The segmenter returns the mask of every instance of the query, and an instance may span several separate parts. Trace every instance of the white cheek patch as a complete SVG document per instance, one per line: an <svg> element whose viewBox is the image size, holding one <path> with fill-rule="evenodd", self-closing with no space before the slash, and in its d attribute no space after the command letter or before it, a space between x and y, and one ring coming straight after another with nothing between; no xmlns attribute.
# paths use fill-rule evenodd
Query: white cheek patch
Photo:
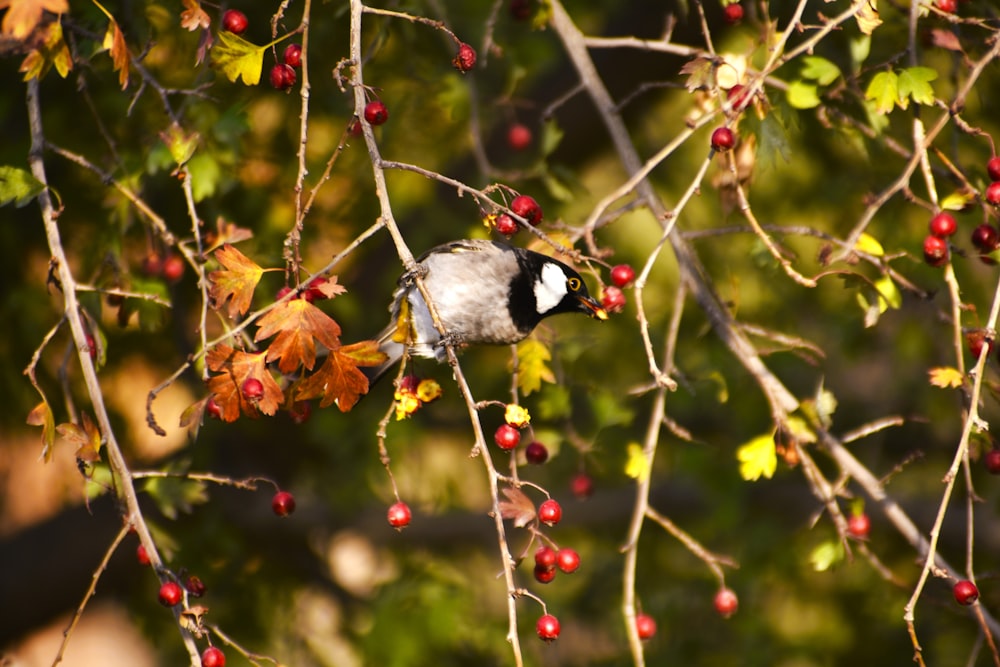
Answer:
<svg viewBox="0 0 1000 667"><path fill-rule="evenodd" d="M534 284L534 293L536 304L536 311L540 314L545 314L557 306L567 294L567 278L561 267L552 263L545 263L542 268L540 278Z"/></svg>

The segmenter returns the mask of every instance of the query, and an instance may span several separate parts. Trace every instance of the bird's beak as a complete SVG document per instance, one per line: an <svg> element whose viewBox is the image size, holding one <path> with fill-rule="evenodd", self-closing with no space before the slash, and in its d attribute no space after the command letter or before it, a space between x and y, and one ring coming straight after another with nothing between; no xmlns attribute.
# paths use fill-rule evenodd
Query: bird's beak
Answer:
<svg viewBox="0 0 1000 667"><path fill-rule="evenodd" d="M608 319L608 315L607 312L597 301L590 297L578 296L579 301L589 315L594 318L604 321Z"/></svg>

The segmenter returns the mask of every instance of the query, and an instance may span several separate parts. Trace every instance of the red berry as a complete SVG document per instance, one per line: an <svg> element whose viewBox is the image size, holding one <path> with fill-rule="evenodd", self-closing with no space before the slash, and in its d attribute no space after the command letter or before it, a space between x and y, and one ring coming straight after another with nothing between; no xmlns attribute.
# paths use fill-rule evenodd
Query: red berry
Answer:
<svg viewBox="0 0 1000 667"><path fill-rule="evenodd" d="M534 567L533 574L534 578L540 583L545 584L549 583L555 578L556 574L555 568L547 568L537 565Z"/></svg>
<svg viewBox="0 0 1000 667"><path fill-rule="evenodd" d="M547 569L552 569L556 566L557 560L557 554L555 550L548 546L544 545L539 547L534 556L536 567L539 567Z"/></svg>
<svg viewBox="0 0 1000 667"><path fill-rule="evenodd" d="M257 401L264 395L264 387L262 382L258 378L249 377L242 383L241 391L244 398L249 401Z"/></svg>
<svg viewBox="0 0 1000 667"><path fill-rule="evenodd" d="M560 570L567 574L573 573L579 568L581 560L579 555L574 549L568 548L564 548L559 550L556 554L557 565Z"/></svg>
<svg viewBox="0 0 1000 667"><path fill-rule="evenodd" d="M142 272L149 277L158 277L162 274L163 263L162 259L159 255L151 253L144 258L142 262Z"/></svg>
<svg viewBox="0 0 1000 667"><path fill-rule="evenodd" d="M581 472L574 476L571 482L571 490L574 496L579 500L586 500L593 494L593 480L587 473Z"/></svg>
<svg viewBox="0 0 1000 667"><path fill-rule="evenodd" d="M1000 206L1000 180L991 183L986 189L985 196L986 201L991 204L996 206Z"/></svg>
<svg viewBox="0 0 1000 667"><path fill-rule="evenodd" d="M286 516L294 512L296 505L295 497L290 492L284 491L279 491L274 496L272 500L272 509L275 514L279 516Z"/></svg>
<svg viewBox="0 0 1000 667"><path fill-rule="evenodd" d="M735 136L732 130L727 127L719 127L714 130L711 136L711 146L714 151L719 152L724 152L732 148L735 143Z"/></svg>
<svg viewBox="0 0 1000 667"><path fill-rule="evenodd" d="M537 620L536 631L540 639L548 642L557 639L560 633L560 624L558 620L555 616L549 614L545 614Z"/></svg>
<svg viewBox="0 0 1000 667"><path fill-rule="evenodd" d="M308 421L311 415L312 409L311 403L308 401L300 401L293 404L293 405L289 411L289 415L294 424L300 425Z"/></svg>
<svg viewBox="0 0 1000 667"><path fill-rule="evenodd" d="M529 463L539 465L544 463L548 458L548 451L544 444L533 440L525 449L525 458Z"/></svg>
<svg viewBox="0 0 1000 667"><path fill-rule="evenodd" d="M935 236L929 235L924 239L923 248L924 258L926 263L933 267L939 267L943 265L947 262L948 254L948 247L946 242L942 239Z"/></svg>
<svg viewBox="0 0 1000 667"><path fill-rule="evenodd" d="M931 234L940 238L945 238L954 234L957 230L957 224L955 218L947 212L941 212L932 218L929 224L929 229Z"/></svg>
<svg viewBox="0 0 1000 667"><path fill-rule="evenodd" d="M294 69L290 66L284 63L280 63L273 66L270 73L270 80L272 87L280 91L286 91L292 87L296 81L296 74Z"/></svg>
<svg viewBox="0 0 1000 667"><path fill-rule="evenodd" d="M523 218L530 224L536 226L542 222L543 216L542 210L536 200L529 196L525 195L520 195L511 202L510 209L517 215Z"/></svg>
<svg viewBox="0 0 1000 667"><path fill-rule="evenodd" d="M467 43L461 43L457 53L452 62L453 66L460 72L465 73L471 70L474 66L477 59L477 55L475 49Z"/></svg>
<svg viewBox="0 0 1000 667"><path fill-rule="evenodd" d="M957 10L957 0L936 0L935 5L942 11L948 13L955 13Z"/></svg>
<svg viewBox="0 0 1000 667"><path fill-rule="evenodd" d="M727 100L730 100L733 111L739 111L746 107L749 100L745 91L745 87L740 84L736 84L727 91Z"/></svg>
<svg viewBox="0 0 1000 667"><path fill-rule="evenodd" d="M513 150L518 151L522 151L529 147L532 141L533 137L531 130L527 126L517 123L509 127L507 134L507 142L509 147Z"/></svg>
<svg viewBox="0 0 1000 667"><path fill-rule="evenodd" d="M611 270L610 276L613 283L620 288L623 288L634 280L635 276L635 272L631 266L627 264L621 264L613 267Z"/></svg>
<svg viewBox="0 0 1000 667"><path fill-rule="evenodd" d="M623 310L626 303L626 298L623 291L618 287L611 285L604 288L601 299L601 303L604 309L609 312L619 312Z"/></svg>
<svg viewBox="0 0 1000 667"><path fill-rule="evenodd" d="M971 240L974 246L981 251L986 253L991 252L996 249L1000 243L1000 234L995 227L988 223L983 223L975 228L972 234Z"/></svg>
<svg viewBox="0 0 1000 667"><path fill-rule="evenodd" d="M390 525L395 528L400 529L409 525L412 518L412 514L408 505L400 500L388 508L387 518Z"/></svg>
<svg viewBox="0 0 1000 667"><path fill-rule="evenodd" d="M520 438L520 433L518 429L506 423L499 426L495 433L494 439L498 447L505 450L510 450L514 448L518 445Z"/></svg>
<svg viewBox="0 0 1000 667"><path fill-rule="evenodd" d="M987 470L993 475L1000 474L1000 449L993 448L986 453L983 458L984 464Z"/></svg>
<svg viewBox="0 0 1000 667"><path fill-rule="evenodd" d="M548 499L541 504L538 509L538 518L544 523L550 526L554 525L560 521L562 516L562 509L558 502L552 499Z"/></svg>
<svg viewBox="0 0 1000 667"><path fill-rule="evenodd" d="M299 43L288 44L283 53L283 59L284 63L294 68L300 67L302 62L302 47Z"/></svg>
<svg viewBox="0 0 1000 667"><path fill-rule="evenodd" d="M198 576L194 575L189 575L185 581L185 587L190 595L197 598L203 596L207 590L206 586Z"/></svg>
<svg viewBox="0 0 1000 667"><path fill-rule="evenodd" d="M976 329L966 333L965 338L971 355L974 359L978 359L986 342L985 330L980 329Z"/></svg>
<svg viewBox="0 0 1000 667"><path fill-rule="evenodd" d="M216 647L212 646L206 648L201 657L202 667L224 667L226 661L224 653Z"/></svg>
<svg viewBox="0 0 1000 667"><path fill-rule="evenodd" d="M716 610L723 618L727 618L734 614L738 608L738 599L735 593L731 589L725 588L721 588L715 596L713 603Z"/></svg>
<svg viewBox="0 0 1000 667"><path fill-rule="evenodd" d="M867 514L862 513L849 516L847 523L847 529L849 534L857 538L866 538L870 531L870 520Z"/></svg>
<svg viewBox="0 0 1000 667"><path fill-rule="evenodd" d="M741 5L737 3L728 5L724 9L724 20L730 24L735 24L740 22L743 17L744 11Z"/></svg>
<svg viewBox="0 0 1000 667"><path fill-rule="evenodd" d="M239 10L231 9L223 13L222 22L222 26L224 30L238 35L244 33L248 26L248 20L245 14Z"/></svg>
<svg viewBox="0 0 1000 667"><path fill-rule="evenodd" d="M178 604L182 600L183 592L181 588L176 582L169 581L161 585L158 595L159 602L163 605L168 607L172 607Z"/></svg>
<svg viewBox="0 0 1000 667"><path fill-rule="evenodd" d="M979 596L979 592L975 584L968 580L960 580L953 586L953 593L956 601L960 604L966 606L970 605L976 601Z"/></svg>
<svg viewBox="0 0 1000 667"><path fill-rule="evenodd" d="M364 110L364 117L369 124L376 126L384 124L387 120L389 115L386 105L380 100L373 100L367 104Z"/></svg>
<svg viewBox="0 0 1000 667"><path fill-rule="evenodd" d="M92 334L88 333L86 335L86 344L88 348L88 352L90 357L92 361L96 361L97 357L97 347L96 340Z"/></svg>
<svg viewBox="0 0 1000 667"><path fill-rule="evenodd" d="M513 236L519 230L519 223L506 213L502 213L497 215L494 221L494 226L497 231L507 237Z"/></svg>
<svg viewBox="0 0 1000 667"><path fill-rule="evenodd" d="M162 277L169 282L174 283L178 282L182 278L184 271L184 261L179 255L171 254L164 261L162 267Z"/></svg>
<svg viewBox="0 0 1000 667"><path fill-rule="evenodd" d="M363 131L361 124L358 118L354 117L351 121L348 127L348 131L351 135L356 137L362 135Z"/></svg>
<svg viewBox="0 0 1000 667"><path fill-rule="evenodd" d="M989 178L993 181L1000 181L1000 156L994 156L987 161L987 171Z"/></svg>
<svg viewBox="0 0 1000 667"><path fill-rule="evenodd" d="M150 565L150 559L147 551L144 546L140 544L137 548L136 554L137 560L141 565Z"/></svg>
<svg viewBox="0 0 1000 667"><path fill-rule="evenodd" d="M635 621L637 633L641 640L646 640L651 638L656 635L657 626L655 620L650 616L646 614L640 614L636 616Z"/></svg>
<svg viewBox="0 0 1000 667"><path fill-rule="evenodd" d="M205 410L210 417L216 419L222 419L222 409L216 401L213 394L206 403Z"/></svg>
<svg viewBox="0 0 1000 667"><path fill-rule="evenodd" d="M513 19L519 21L523 21L529 19L533 12L533 4L532 0L511 0L509 8L510 13Z"/></svg>

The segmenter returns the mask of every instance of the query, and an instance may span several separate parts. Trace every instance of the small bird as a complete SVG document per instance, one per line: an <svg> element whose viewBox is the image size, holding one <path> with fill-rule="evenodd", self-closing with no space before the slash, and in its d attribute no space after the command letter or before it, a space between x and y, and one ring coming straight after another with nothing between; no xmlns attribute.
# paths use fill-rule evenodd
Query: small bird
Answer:
<svg viewBox="0 0 1000 667"><path fill-rule="evenodd" d="M461 240L434 247L416 260L425 286L447 335L447 342L455 346L474 344L513 344L527 337L544 318L558 313L579 312L604 321L609 316L598 302L591 297L580 275L567 265L546 255L488 240ZM390 310L390 323L377 339L388 359L379 366L364 370L372 383L401 359L407 346L411 354L444 362L447 357L445 341L434 324L432 316L411 274L401 276Z"/></svg>

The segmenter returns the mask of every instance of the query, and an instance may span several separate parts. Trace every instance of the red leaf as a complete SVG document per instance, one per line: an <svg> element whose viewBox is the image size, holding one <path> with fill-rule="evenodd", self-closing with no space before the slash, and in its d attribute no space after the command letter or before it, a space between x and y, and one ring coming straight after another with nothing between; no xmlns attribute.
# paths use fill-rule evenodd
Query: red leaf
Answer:
<svg viewBox="0 0 1000 667"><path fill-rule="evenodd" d="M208 379L208 386L222 412L221 416L224 421L231 422L237 419L241 411L251 417L256 417L260 413L270 416L275 414L284 399L283 392L266 368L266 352L250 353L239 351L224 345L219 345L209 351L206 357L206 362L210 370L216 373ZM246 400L241 390L244 383L248 378L254 378L260 381L264 390L260 398L253 401Z"/></svg>

